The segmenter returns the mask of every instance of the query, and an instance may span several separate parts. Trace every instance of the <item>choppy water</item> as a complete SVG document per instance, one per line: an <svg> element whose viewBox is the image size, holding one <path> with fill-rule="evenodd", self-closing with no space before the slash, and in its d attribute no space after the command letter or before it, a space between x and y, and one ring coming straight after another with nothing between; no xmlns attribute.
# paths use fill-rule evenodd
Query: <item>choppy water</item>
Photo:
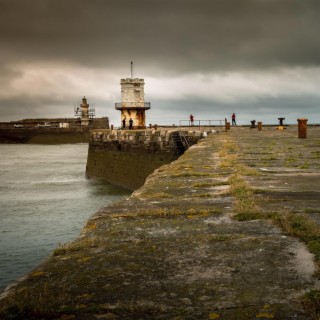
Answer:
<svg viewBox="0 0 320 320"><path fill-rule="evenodd" d="M17 278L30 271L48 256L58 243L63 243L75 239L90 216L99 208L129 195L128 191L101 181L88 180L84 177L88 145L84 144L64 145L0 145L0 292L6 286Z"/></svg>

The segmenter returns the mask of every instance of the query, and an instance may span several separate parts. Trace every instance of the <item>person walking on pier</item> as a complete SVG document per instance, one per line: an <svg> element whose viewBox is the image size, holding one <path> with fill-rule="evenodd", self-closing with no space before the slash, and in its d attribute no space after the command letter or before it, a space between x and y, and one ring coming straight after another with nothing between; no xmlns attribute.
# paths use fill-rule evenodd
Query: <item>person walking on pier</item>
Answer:
<svg viewBox="0 0 320 320"><path fill-rule="evenodd" d="M236 116L234 112L231 117L232 117L232 125L236 125Z"/></svg>
<svg viewBox="0 0 320 320"><path fill-rule="evenodd" d="M133 129L133 122L132 118L130 118L129 123L129 129Z"/></svg>

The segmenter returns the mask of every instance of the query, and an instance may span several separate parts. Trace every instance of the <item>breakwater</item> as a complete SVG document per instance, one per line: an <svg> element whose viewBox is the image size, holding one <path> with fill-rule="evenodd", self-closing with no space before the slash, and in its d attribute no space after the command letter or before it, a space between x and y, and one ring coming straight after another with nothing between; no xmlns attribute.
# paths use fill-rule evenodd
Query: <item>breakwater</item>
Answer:
<svg viewBox="0 0 320 320"><path fill-rule="evenodd" d="M23 143L32 144L58 144L81 143L87 143L89 140L89 129L87 128L76 127L70 128L48 128L41 127L37 128L5 128L7 129L0 128L0 143Z"/></svg>
<svg viewBox="0 0 320 320"><path fill-rule="evenodd" d="M133 190L142 186L147 176L151 174L154 170L165 164L169 163L176 159L190 146L198 142L204 136L202 131L187 130L183 131L160 129L162 130L109 130L97 129L90 132L89 150L86 171L87 178L102 178L114 184Z"/></svg>
<svg viewBox="0 0 320 320"><path fill-rule="evenodd" d="M109 128L109 120L106 116L101 118L95 118L90 120L89 126L81 126L81 118L48 118L30 119L8 122L0 122L0 143L12 143L47 144L61 144L84 143L89 143L89 130L96 128Z"/></svg>
<svg viewBox="0 0 320 320"><path fill-rule="evenodd" d="M130 198L99 210L88 222L79 238L55 249L51 257L14 287L5 293L0 301L0 315L5 319L51 318L90 319L233 319L241 320L254 319L315 319L319 314L319 277L316 266L320 258L319 180L320 129L315 127L308 131L308 139L297 139L297 127L285 130L265 129L261 132L244 128L232 128L231 131L209 136L187 150L179 159L161 167L148 177L143 187L135 191Z"/></svg>

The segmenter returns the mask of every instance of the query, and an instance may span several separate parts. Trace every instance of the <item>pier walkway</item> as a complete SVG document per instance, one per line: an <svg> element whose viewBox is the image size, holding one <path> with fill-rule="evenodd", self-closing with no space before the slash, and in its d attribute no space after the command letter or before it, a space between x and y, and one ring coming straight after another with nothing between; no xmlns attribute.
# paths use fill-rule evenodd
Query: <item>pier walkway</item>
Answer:
<svg viewBox="0 0 320 320"><path fill-rule="evenodd" d="M308 128L308 139L298 139L296 126L281 131L274 128L253 129L232 127L230 132L212 134L190 148L177 160L156 170L147 180L143 187L135 191L129 199L99 210L88 222L79 238L71 243L58 247L50 258L9 291L0 302L3 317L10 319L234 319L315 319L320 309L320 299L318 265L320 255L320 127Z"/></svg>

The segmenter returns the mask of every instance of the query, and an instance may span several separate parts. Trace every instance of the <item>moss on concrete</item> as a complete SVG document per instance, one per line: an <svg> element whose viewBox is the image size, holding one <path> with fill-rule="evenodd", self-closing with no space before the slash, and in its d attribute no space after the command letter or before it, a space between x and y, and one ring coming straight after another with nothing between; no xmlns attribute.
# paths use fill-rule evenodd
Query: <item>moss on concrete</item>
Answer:
<svg viewBox="0 0 320 320"><path fill-rule="evenodd" d="M317 318L319 314L318 277L314 263L318 259L319 219L319 175L317 159L311 159L315 152L320 152L320 129L309 129L310 140L298 141L294 130L289 129L281 132L269 127L260 132L244 128L232 128L231 132L212 135L190 149L177 160L160 168L148 177L143 187L135 191L129 199L99 210L89 221L83 230L80 238L71 243L59 246L48 260L10 290L0 302L1 316L8 319L217 319L304 319ZM293 166L287 167L286 150L296 159ZM296 168L307 159L309 168ZM271 152L274 159L264 159L266 152ZM307 248L316 255L315 261ZM304 298L302 293L310 291Z"/></svg>

